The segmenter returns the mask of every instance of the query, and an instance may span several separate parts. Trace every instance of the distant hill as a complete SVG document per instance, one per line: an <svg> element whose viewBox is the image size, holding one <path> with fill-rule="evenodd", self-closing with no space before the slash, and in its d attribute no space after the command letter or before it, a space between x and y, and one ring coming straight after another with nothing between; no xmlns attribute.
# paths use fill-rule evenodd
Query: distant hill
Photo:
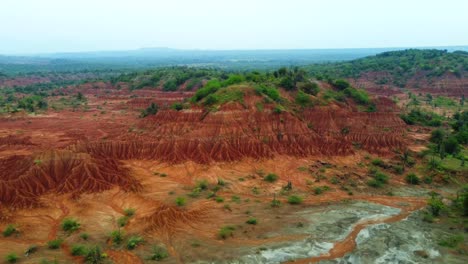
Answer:
<svg viewBox="0 0 468 264"><path fill-rule="evenodd" d="M166 48L145 48L136 50L118 51L108 51L65 53L43 54L16 56L0 56L0 72L12 75L35 72L68 72L106 70L133 70L172 66L214 67L226 69L245 70L268 70L286 66L302 66L319 63L330 63L354 60L384 52L395 50L401 50L401 48L376 48L354 49L313 49L291 50L185 50ZM468 52L468 47L437 47L437 49L446 49L452 51L459 48ZM333 63L331 67L335 67Z"/></svg>
<svg viewBox="0 0 468 264"><path fill-rule="evenodd" d="M405 50L384 52L376 55L345 62L325 64L318 64L307 67L307 70L312 74L318 76L336 78L349 78L357 80L364 79L379 85L393 85L399 87L404 87L409 83L417 86L422 80L426 84L441 78L463 79L468 78L468 51L456 51L450 52L446 50L428 49L409 49Z"/></svg>

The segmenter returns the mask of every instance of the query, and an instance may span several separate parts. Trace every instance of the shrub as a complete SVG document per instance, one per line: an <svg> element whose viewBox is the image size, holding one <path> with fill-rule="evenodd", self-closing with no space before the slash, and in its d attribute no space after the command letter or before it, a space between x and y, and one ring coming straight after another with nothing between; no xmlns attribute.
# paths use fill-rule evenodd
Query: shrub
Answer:
<svg viewBox="0 0 468 264"><path fill-rule="evenodd" d="M117 223L119 227L125 227L123 226L127 225L129 218L126 216L122 216L124 217L121 217L117 219Z"/></svg>
<svg viewBox="0 0 468 264"><path fill-rule="evenodd" d="M224 198L218 196L218 197L215 198L215 201L219 203L220 203L224 202Z"/></svg>
<svg viewBox="0 0 468 264"><path fill-rule="evenodd" d="M135 216L134 215L136 211L136 209L132 208L128 208L124 209L124 214L129 217Z"/></svg>
<svg viewBox="0 0 468 264"><path fill-rule="evenodd" d="M81 245L73 245L71 249L71 254L74 256L83 256L87 254L87 250L86 250L85 246Z"/></svg>
<svg viewBox="0 0 468 264"><path fill-rule="evenodd" d="M435 216L439 216L441 211L445 207L441 199L438 197L432 196L428 201L428 208L432 215Z"/></svg>
<svg viewBox="0 0 468 264"><path fill-rule="evenodd" d="M147 259L152 260L154 260L159 261L164 259L168 257L170 255L166 252L168 251L164 248L159 246L153 246L152 248L152 252L149 258Z"/></svg>
<svg viewBox="0 0 468 264"><path fill-rule="evenodd" d="M3 236L5 237L9 237L10 236L14 233L17 233L18 232L16 227L15 226L15 225L10 224L8 225L7 226L3 232Z"/></svg>
<svg viewBox="0 0 468 264"><path fill-rule="evenodd" d="M247 224L256 225L258 222L256 218L249 218L246 222Z"/></svg>
<svg viewBox="0 0 468 264"><path fill-rule="evenodd" d="M144 239L142 237L138 236L133 236L131 237L130 237L127 243L127 249L131 250L135 248L140 244L144 242Z"/></svg>
<svg viewBox="0 0 468 264"><path fill-rule="evenodd" d="M48 248L51 249L58 249L61 245L63 241L60 239L56 239L54 240L48 241L47 244Z"/></svg>
<svg viewBox="0 0 468 264"><path fill-rule="evenodd" d="M8 254L5 258L8 263L16 263L19 259L19 258L16 253L12 253Z"/></svg>
<svg viewBox="0 0 468 264"><path fill-rule="evenodd" d="M122 234L124 233L119 230L115 230L110 233L110 238L113 243L117 245L121 244L121 242L122 242L124 238L123 237L124 235Z"/></svg>
<svg viewBox="0 0 468 264"><path fill-rule="evenodd" d="M199 190L206 190L208 188L209 184L207 180L203 179L204 180L197 181L196 187L199 188L201 189Z"/></svg>
<svg viewBox="0 0 468 264"><path fill-rule="evenodd" d="M280 94L277 88L264 86L259 86L255 88L256 92L260 94L264 94L270 98L275 101L278 101L280 98Z"/></svg>
<svg viewBox="0 0 468 264"><path fill-rule="evenodd" d="M374 158L371 162L372 165L382 167L384 166L384 163L381 159L377 158L375 160Z"/></svg>
<svg viewBox="0 0 468 264"><path fill-rule="evenodd" d="M388 176L385 174L381 172L376 172L374 176L374 179L382 183L382 184L386 184L388 181Z"/></svg>
<svg viewBox="0 0 468 264"><path fill-rule="evenodd" d="M272 183L276 181L277 181L278 177L277 175L273 173L270 173L264 177L264 180L268 182Z"/></svg>
<svg viewBox="0 0 468 264"><path fill-rule="evenodd" d="M319 195L323 193L323 189L320 187L315 187L314 189L314 193L317 195Z"/></svg>
<svg viewBox="0 0 468 264"><path fill-rule="evenodd" d="M140 117L144 118L150 115L156 115L159 109L159 106L157 104L153 103L151 103L146 109L141 112Z"/></svg>
<svg viewBox="0 0 468 264"><path fill-rule="evenodd" d="M393 168L394 172L397 174L401 174L405 171L404 170L403 166L397 165L396 164Z"/></svg>
<svg viewBox="0 0 468 264"><path fill-rule="evenodd" d="M236 203L240 203L241 202L241 198L238 196L235 195L231 197L231 200Z"/></svg>
<svg viewBox="0 0 468 264"><path fill-rule="evenodd" d="M405 177L407 183L411 184L416 185L420 184L420 178L416 175L413 173L411 173L407 175L406 178Z"/></svg>
<svg viewBox="0 0 468 264"><path fill-rule="evenodd" d="M105 254L104 254L99 246L95 246L95 247L88 249L85 258L86 262L89 263L97 264L103 262L101 261L105 258Z"/></svg>
<svg viewBox="0 0 468 264"><path fill-rule="evenodd" d="M221 228L218 233L218 237L222 239L225 239L229 237L232 237L235 229L233 226L225 226Z"/></svg>
<svg viewBox="0 0 468 264"><path fill-rule="evenodd" d="M300 89L304 92L311 95L316 95L319 93L320 89L317 83L313 82L308 81L304 82L298 83L298 88Z"/></svg>
<svg viewBox="0 0 468 264"><path fill-rule="evenodd" d="M65 219L64 221L63 219L61 226L63 231L68 232L73 232L79 229L80 228L80 224L74 219Z"/></svg>
<svg viewBox="0 0 468 264"><path fill-rule="evenodd" d="M177 197L175 201L178 207L179 206L184 206L186 203L186 199L183 197Z"/></svg>
<svg viewBox="0 0 468 264"><path fill-rule="evenodd" d="M270 203L271 207L279 207L281 205L281 201L280 201L276 199L274 199L273 201L272 199L271 205Z"/></svg>
<svg viewBox="0 0 468 264"><path fill-rule="evenodd" d="M220 87L221 89L221 83L217 80L209 80L203 88L198 89L194 96L192 97L192 101L197 102L211 94L216 92Z"/></svg>
<svg viewBox="0 0 468 264"><path fill-rule="evenodd" d="M300 90L299 90L295 98L295 102L299 105L303 107L311 105L312 102L310 96L302 91Z"/></svg>
<svg viewBox="0 0 468 264"><path fill-rule="evenodd" d="M288 203L293 205L300 204L303 202L303 198L299 196L293 195L292 195L288 197Z"/></svg>
<svg viewBox="0 0 468 264"><path fill-rule="evenodd" d="M372 179L368 181L367 184L372 187L377 188L379 188L383 186L383 183L374 179Z"/></svg>
<svg viewBox="0 0 468 264"><path fill-rule="evenodd" d="M347 81L342 79L337 79L339 80L335 80L332 84L332 86L339 90L343 90L349 87L350 87L349 81L348 83Z"/></svg>
<svg viewBox="0 0 468 264"><path fill-rule="evenodd" d="M80 234L80 237L84 240L88 240L89 239L89 235L87 233L84 233Z"/></svg>

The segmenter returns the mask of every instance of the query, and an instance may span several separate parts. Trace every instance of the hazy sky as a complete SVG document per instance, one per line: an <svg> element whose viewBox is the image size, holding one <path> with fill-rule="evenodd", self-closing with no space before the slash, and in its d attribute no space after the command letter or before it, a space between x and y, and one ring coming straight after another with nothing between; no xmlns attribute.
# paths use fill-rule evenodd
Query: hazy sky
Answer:
<svg viewBox="0 0 468 264"><path fill-rule="evenodd" d="M186 49L259 49L391 47L468 45L468 0L310 0L93 0L0 0L0 54L75 51L135 49L143 47L166 47Z"/></svg>

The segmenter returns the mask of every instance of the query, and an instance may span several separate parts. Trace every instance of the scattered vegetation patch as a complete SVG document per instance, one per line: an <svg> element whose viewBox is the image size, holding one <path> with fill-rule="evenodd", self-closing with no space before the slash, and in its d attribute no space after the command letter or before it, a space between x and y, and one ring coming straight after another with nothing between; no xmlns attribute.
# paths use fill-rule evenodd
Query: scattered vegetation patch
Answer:
<svg viewBox="0 0 468 264"><path fill-rule="evenodd" d="M70 219L64 219L61 225L63 231L70 233L71 233L79 229L80 227L80 225L78 221L74 219Z"/></svg>
<svg viewBox="0 0 468 264"><path fill-rule="evenodd" d="M292 205L302 204L301 203L303 202L303 198L299 196L295 195L292 195L288 197L288 203Z"/></svg>
<svg viewBox="0 0 468 264"><path fill-rule="evenodd" d="M55 240L48 241L47 244L48 248L51 249L58 249L61 245L63 241L64 240L58 239L53 239Z"/></svg>
<svg viewBox="0 0 468 264"><path fill-rule="evenodd" d="M270 173L264 177L264 180L268 182L272 183L278 180L278 176L277 175L273 173Z"/></svg>
<svg viewBox="0 0 468 264"><path fill-rule="evenodd" d="M221 228L218 233L218 237L222 239L227 239L228 237L232 237L234 233L235 227L233 226L227 225L229 226L225 226L221 227Z"/></svg>
<svg viewBox="0 0 468 264"><path fill-rule="evenodd" d="M252 225L256 225L258 222L256 218L250 217L252 218L250 218L245 222L248 224Z"/></svg>
<svg viewBox="0 0 468 264"><path fill-rule="evenodd" d="M140 236L133 236L129 238L127 242L127 249L131 250L136 248L136 247L144 242L144 239Z"/></svg>

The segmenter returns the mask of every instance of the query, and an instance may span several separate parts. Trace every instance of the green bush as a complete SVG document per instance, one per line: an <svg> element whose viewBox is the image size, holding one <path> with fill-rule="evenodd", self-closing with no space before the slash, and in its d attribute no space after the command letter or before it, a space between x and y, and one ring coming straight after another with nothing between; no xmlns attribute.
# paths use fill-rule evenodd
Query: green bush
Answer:
<svg viewBox="0 0 468 264"><path fill-rule="evenodd" d="M215 201L219 203L220 203L224 202L224 198L223 198L219 196L215 198Z"/></svg>
<svg viewBox="0 0 468 264"><path fill-rule="evenodd" d="M225 226L221 228L218 233L218 237L222 239L225 239L229 237L232 237L235 229L233 226Z"/></svg>
<svg viewBox="0 0 468 264"><path fill-rule="evenodd" d="M413 173L411 173L407 175L406 178L405 177L407 183L411 184L416 185L420 184L420 180L421 181L419 177L415 174Z"/></svg>
<svg viewBox="0 0 468 264"><path fill-rule="evenodd" d="M204 190L208 189L209 184L207 180L205 179L197 181L196 186L198 188L200 188L200 190Z"/></svg>
<svg viewBox="0 0 468 264"><path fill-rule="evenodd" d="M292 195L288 197L288 203L294 205L301 204L303 202L303 198L299 196L293 195Z"/></svg>
<svg viewBox="0 0 468 264"><path fill-rule="evenodd" d="M138 236L131 236L127 242L127 249L131 250L135 248L139 245L144 242L144 239L142 237Z"/></svg>
<svg viewBox="0 0 468 264"><path fill-rule="evenodd" d="M349 81L348 83L347 81L342 79L337 79L339 80L336 80L331 83L333 87L339 90L343 90L349 87L350 87Z"/></svg>
<svg viewBox="0 0 468 264"><path fill-rule="evenodd" d="M113 243L117 245L121 244L123 242L124 236L123 232L119 230L115 230L110 233L110 238Z"/></svg>
<svg viewBox="0 0 468 264"><path fill-rule="evenodd" d="M248 224L252 225L256 225L258 222L256 218L250 218L245 222Z"/></svg>
<svg viewBox="0 0 468 264"><path fill-rule="evenodd" d="M117 219L117 223L119 227L125 227L123 226L127 225L128 221L129 221L129 217L125 216L123 216Z"/></svg>
<svg viewBox="0 0 468 264"><path fill-rule="evenodd" d="M102 263L102 262L105 257L105 256L102 252L101 248L99 246L95 246L95 247L88 249L85 257L86 263L90 263L95 264Z"/></svg>
<svg viewBox="0 0 468 264"><path fill-rule="evenodd" d="M77 220L73 219L64 219L61 224L62 230L66 232L70 232L70 233L75 231L79 229L80 227L80 225Z"/></svg>
<svg viewBox="0 0 468 264"><path fill-rule="evenodd" d="M306 81L307 82L302 82L297 84L298 88L304 92L311 95L316 95L319 93L320 89L318 84L314 82Z"/></svg>
<svg viewBox="0 0 468 264"><path fill-rule="evenodd" d="M375 166L384 167L385 165L384 163L381 159L377 158L375 160L374 158L371 162L371 164Z"/></svg>
<svg viewBox="0 0 468 264"><path fill-rule="evenodd" d="M8 254L5 258L5 260L9 263L16 263L19 259L19 258L16 253L12 253Z"/></svg>
<svg viewBox="0 0 468 264"><path fill-rule="evenodd" d="M270 205L272 207L279 207L281 205L281 201L280 201L276 199L272 200L272 201Z"/></svg>
<svg viewBox="0 0 468 264"><path fill-rule="evenodd" d="M255 89L258 94L264 94L270 98L275 101L278 101L280 98L280 94L277 88L265 86L257 86Z"/></svg>
<svg viewBox="0 0 468 264"><path fill-rule="evenodd" d="M87 233L84 233L80 234L80 237L84 240L88 240L89 239L89 235Z"/></svg>
<svg viewBox="0 0 468 264"><path fill-rule="evenodd" d="M136 211L136 209L132 208L126 208L125 210L124 208L124 213L127 217L131 217L134 216L134 215Z"/></svg>
<svg viewBox="0 0 468 264"><path fill-rule="evenodd" d="M152 248L152 252L148 259L151 260L159 261L164 259L168 257L169 255L166 249L162 247L158 246L153 246Z"/></svg>
<svg viewBox="0 0 468 264"><path fill-rule="evenodd" d="M55 240L48 241L47 244L48 248L51 249L58 249L61 245L63 241L64 240L59 239L55 239Z"/></svg>
<svg viewBox="0 0 468 264"><path fill-rule="evenodd" d="M16 226L12 224L11 224L7 225L7 226L3 232L3 236L5 237L9 237L10 236L14 233L17 233L18 232Z"/></svg>
<svg viewBox="0 0 468 264"><path fill-rule="evenodd" d="M221 83L217 80L211 80L207 82L205 86L197 90L197 91L193 97L192 98L193 102L197 102L201 100L209 95L215 93L220 87L221 89Z"/></svg>
<svg viewBox="0 0 468 264"><path fill-rule="evenodd" d="M299 90L295 98L295 102L299 105L303 107L308 106L312 104L312 101L309 95L300 90Z"/></svg>
<svg viewBox="0 0 468 264"><path fill-rule="evenodd" d="M278 176L277 175L273 173L270 173L264 177L264 180L268 182L272 183L278 180Z"/></svg>
<svg viewBox="0 0 468 264"><path fill-rule="evenodd" d="M177 206L184 206L186 203L186 199L183 197L177 197L175 201Z"/></svg>
<svg viewBox="0 0 468 264"><path fill-rule="evenodd" d="M445 206L442 201L439 197L433 196L428 201L428 208L429 210L433 216L439 216L441 211L445 208Z"/></svg>
<svg viewBox="0 0 468 264"><path fill-rule="evenodd" d="M74 256L83 256L87 254L87 250L85 246L83 245L72 245L71 250L71 254Z"/></svg>
<svg viewBox="0 0 468 264"><path fill-rule="evenodd" d="M351 98L358 104L362 105L366 105L370 103L370 99L368 94L365 90L348 87L343 91L345 95L346 95Z"/></svg>
<svg viewBox="0 0 468 264"><path fill-rule="evenodd" d="M153 103L151 103L146 109L141 112L140 117L144 118L150 115L156 115L159 109L159 106L157 104Z"/></svg>

